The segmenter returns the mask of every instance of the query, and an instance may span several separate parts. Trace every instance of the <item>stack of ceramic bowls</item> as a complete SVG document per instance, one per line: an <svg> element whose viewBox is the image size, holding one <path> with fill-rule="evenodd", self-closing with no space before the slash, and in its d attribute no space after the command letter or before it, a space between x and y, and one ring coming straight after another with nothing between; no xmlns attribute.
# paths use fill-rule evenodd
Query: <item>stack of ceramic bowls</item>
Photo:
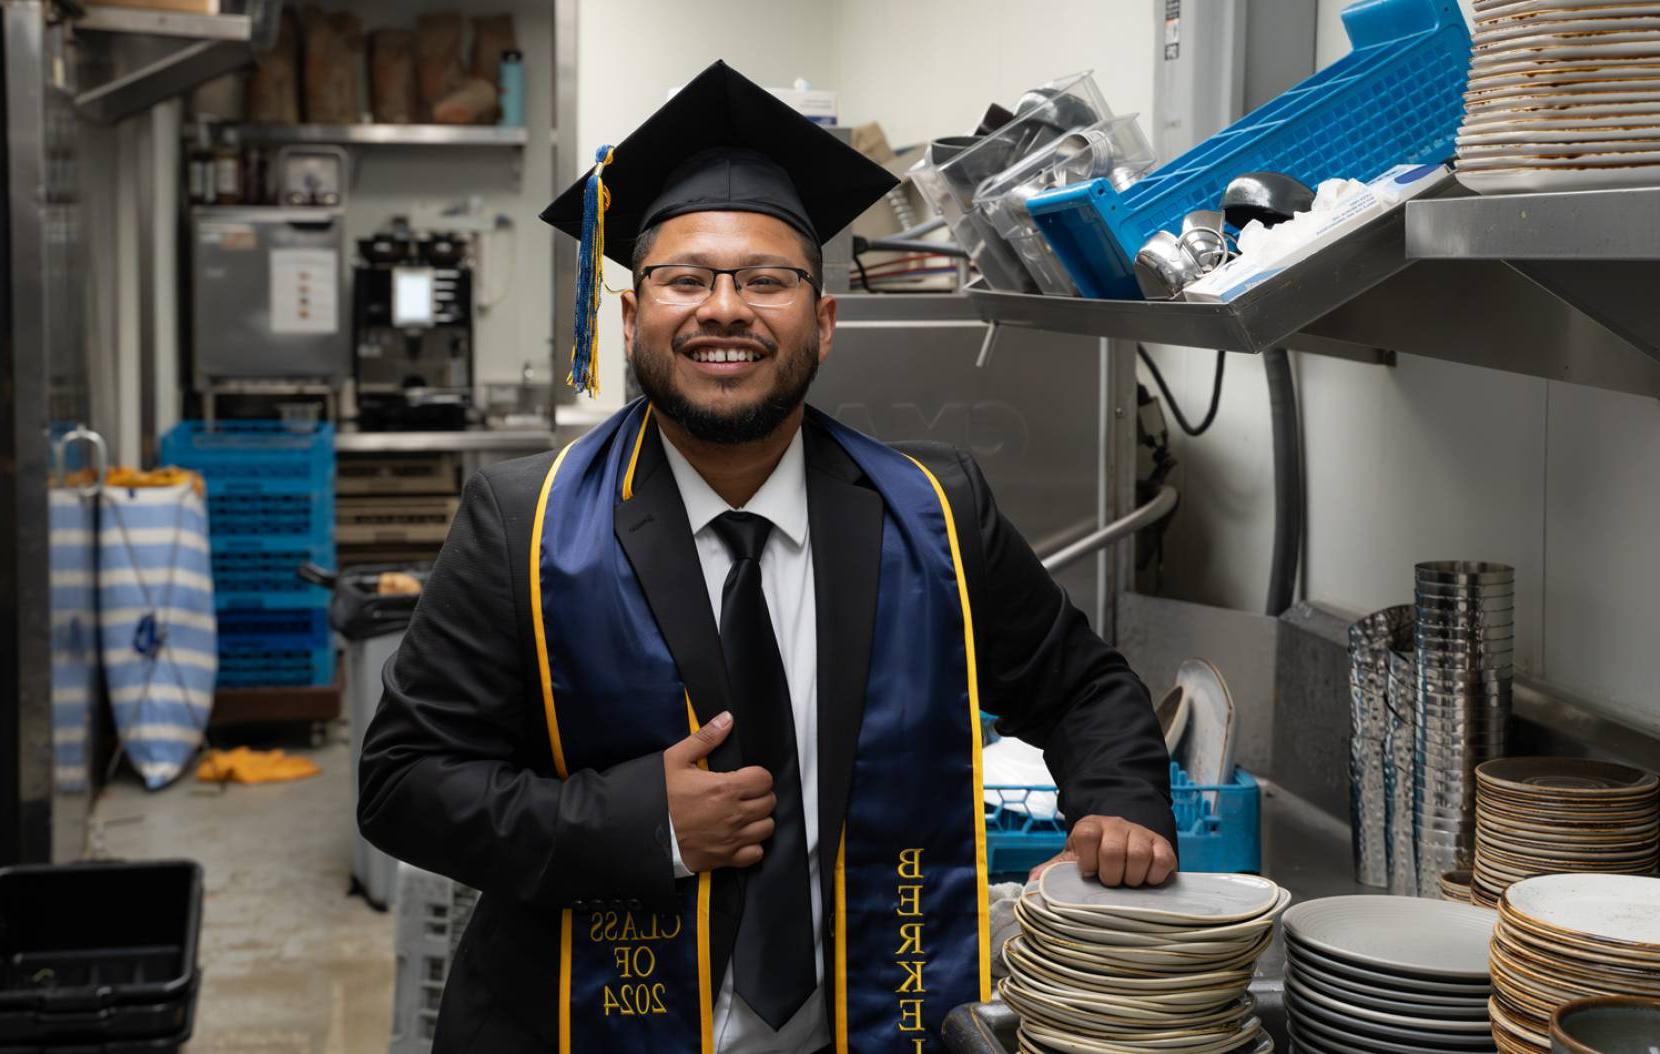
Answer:
<svg viewBox="0 0 1660 1054"><path fill-rule="evenodd" d="M1508 758L1485 763L1477 769L1477 835L1472 893L1476 903L1495 907L1508 885L1532 876L1569 872L1652 874L1660 862L1660 778L1636 768L1589 759L1547 758Z"/></svg>
<svg viewBox="0 0 1660 1054"><path fill-rule="evenodd" d="M1420 893L1435 894L1441 873L1472 866L1474 851L1476 766L1504 755L1506 728L1511 710L1514 628L1514 570L1506 565L1474 562L1431 562L1416 567L1415 636L1417 662L1415 812Z"/></svg>
<svg viewBox="0 0 1660 1054"><path fill-rule="evenodd" d="M999 983L999 994L1020 1017L1019 1054L1131 1054L1158 1051L1197 1054L1261 1054L1274 1050L1247 991L1258 959L1272 943L1274 920L1291 896L1269 880L1249 875L1182 873L1158 888L1106 888L1093 878L1084 878L1073 864L1059 864L1045 871L1036 888L1023 895L1015 909L1022 932L1005 943L1003 953L1010 974Z"/></svg>
<svg viewBox="0 0 1660 1054"><path fill-rule="evenodd" d="M1389 659L1392 651L1411 647L1414 611L1408 604L1383 609L1349 626L1351 730L1350 746L1351 820L1356 877L1360 884L1385 888L1389 881L1387 752Z"/></svg>
<svg viewBox="0 0 1660 1054"><path fill-rule="evenodd" d="M1487 971L1487 949L1496 915L1479 907L1404 897L1360 896L1305 901L1285 913L1285 1004L1297 1050L1309 1054L1350 1054L1354 1052L1493 1051L1487 1004L1492 991Z"/></svg>
<svg viewBox="0 0 1660 1054"><path fill-rule="evenodd" d="M1563 874L1530 878L1511 885L1501 899L1491 950L1493 1036L1502 1054L1545 1054L1551 1050L1549 1022L1555 1010L1569 1001L1596 996L1619 995L1660 999L1660 879L1630 875Z"/></svg>
<svg viewBox="0 0 1660 1054"><path fill-rule="evenodd" d="M1631 0L1473 0L1476 15L1465 119L1457 140L1458 179L1480 193L1562 191L1660 185L1660 21L1660 3Z"/></svg>
<svg viewBox="0 0 1660 1054"><path fill-rule="evenodd" d="M1392 652L1389 657L1387 724L1384 747L1386 793L1388 798L1387 827L1389 892L1405 896L1417 895L1419 886L1416 840L1415 787L1417 769L1415 736L1417 685L1416 665L1410 654Z"/></svg>

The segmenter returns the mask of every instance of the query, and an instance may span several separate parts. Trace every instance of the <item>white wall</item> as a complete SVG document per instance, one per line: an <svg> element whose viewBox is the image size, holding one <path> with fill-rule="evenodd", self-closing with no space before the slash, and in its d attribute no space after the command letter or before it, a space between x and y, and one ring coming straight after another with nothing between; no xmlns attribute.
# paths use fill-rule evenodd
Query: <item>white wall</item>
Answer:
<svg viewBox="0 0 1660 1054"><path fill-rule="evenodd" d="M355 170L347 217L348 252L355 253L355 239L369 235L394 214L442 208L477 194L489 214L506 213L513 221L514 233L488 236L485 269L490 292L500 290L511 260L512 285L500 304L478 315L475 324L475 378L477 382L518 381L523 361L548 362L552 333L551 275L553 231L536 218L553 194L552 145L553 7L549 0L492 0L488 3L457 3L453 0L354 0L346 7L360 16L366 29L412 27L420 13L461 9L470 14L513 13L518 46L524 52L527 144L522 150L506 148L457 149L382 147L354 149Z"/></svg>

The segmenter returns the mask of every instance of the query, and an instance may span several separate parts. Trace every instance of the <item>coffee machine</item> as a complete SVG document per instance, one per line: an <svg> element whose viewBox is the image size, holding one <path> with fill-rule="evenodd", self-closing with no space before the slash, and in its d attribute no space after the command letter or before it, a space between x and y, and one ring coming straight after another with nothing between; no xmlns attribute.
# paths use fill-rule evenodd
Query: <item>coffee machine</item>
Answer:
<svg viewBox="0 0 1660 1054"><path fill-rule="evenodd" d="M397 220L388 232L358 240L359 261L354 269L354 378L360 431L457 430L467 427L471 414L473 382L473 276L466 237L443 233L415 234Z"/></svg>

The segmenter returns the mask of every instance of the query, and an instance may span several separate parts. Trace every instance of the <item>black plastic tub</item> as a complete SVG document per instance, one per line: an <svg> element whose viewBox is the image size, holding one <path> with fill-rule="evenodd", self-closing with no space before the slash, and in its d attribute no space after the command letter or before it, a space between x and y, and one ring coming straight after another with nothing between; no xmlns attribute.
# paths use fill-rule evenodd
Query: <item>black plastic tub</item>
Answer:
<svg viewBox="0 0 1660 1054"><path fill-rule="evenodd" d="M202 906L202 873L195 861L105 862L0 868L0 1051L37 1045L56 1050L168 1050L190 1038L199 979L197 953Z"/></svg>

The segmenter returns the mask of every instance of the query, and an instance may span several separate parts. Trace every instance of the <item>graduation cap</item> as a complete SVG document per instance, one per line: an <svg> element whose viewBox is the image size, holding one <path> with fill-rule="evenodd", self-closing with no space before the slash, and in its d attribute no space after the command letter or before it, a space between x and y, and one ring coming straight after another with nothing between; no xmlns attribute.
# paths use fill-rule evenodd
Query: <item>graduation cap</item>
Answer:
<svg viewBox="0 0 1660 1054"><path fill-rule="evenodd" d="M597 392L596 350L602 256L628 266L639 234L674 216L703 211L748 211L774 216L819 243L833 236L898 183L894 176L721 61L715 61L616 146L599 148L593 169L542 211L541 219L580 241L576 334L569 382L581 391Z"/></svg>

